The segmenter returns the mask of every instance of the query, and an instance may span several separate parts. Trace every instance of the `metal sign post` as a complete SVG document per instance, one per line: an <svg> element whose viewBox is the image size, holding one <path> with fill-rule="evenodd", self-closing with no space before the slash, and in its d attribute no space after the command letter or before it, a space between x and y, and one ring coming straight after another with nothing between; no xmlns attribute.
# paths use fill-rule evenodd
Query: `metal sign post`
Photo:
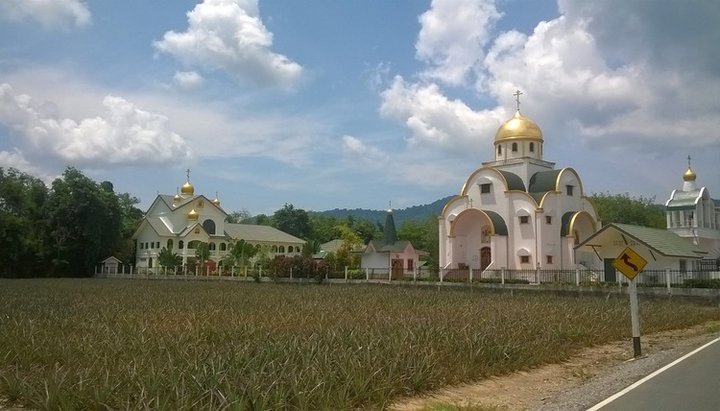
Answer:
<svg viewBox="0 0 720 411"><path fill-rule="evenodd" d="M636 358L641 356L640 328L639 309L637 290L636 276L646 266L647 261L630 247L627 247L613 262L613 266L622 273L629 279L629 286L628 290L630 298L632 333L634 357Z"/></svg>

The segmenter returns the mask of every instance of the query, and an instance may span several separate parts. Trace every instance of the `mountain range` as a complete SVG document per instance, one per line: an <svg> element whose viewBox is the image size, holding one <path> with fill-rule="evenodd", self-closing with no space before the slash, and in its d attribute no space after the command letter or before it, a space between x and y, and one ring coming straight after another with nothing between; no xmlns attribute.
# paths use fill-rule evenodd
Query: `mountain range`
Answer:
<svg viewBox="0 0 720 411"><path fill-rule="evenodd" d="M452 196L448 196L428 204L413 206L403 209L393 210L393 215L396 226L408 220L414 220L420 222L431 216L438 216L444 206ZM355 209L336 209L316 212L321 215L332 216L341 219L350 216L360 219L365 219L382 224L384 224L386 216L387 210Z"/></svg>

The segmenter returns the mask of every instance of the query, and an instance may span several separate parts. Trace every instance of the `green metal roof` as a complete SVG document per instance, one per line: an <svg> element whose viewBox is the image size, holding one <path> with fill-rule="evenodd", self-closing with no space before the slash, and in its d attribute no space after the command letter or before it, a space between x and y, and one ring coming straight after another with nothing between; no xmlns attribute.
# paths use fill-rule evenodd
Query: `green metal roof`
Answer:
<svg viewBox="0 0 720 411"><path fill-rule="evenodd" d="M576 214L578 212L576 211L572 211L564 213L561 219L561 236L567 236L569 231L570 222L572 218L572 216Z"/></svg>
<svg viewBox="0 0 720 411"><path fill-rule="evenodd" d="M481 210L486 213L492 222L494 227L495 234L508 236L507 226L503 218L497 213L493 211L487 210Z"/></svg>
<svg viewBox="0 0 720 411"><path fill-rule="evenodd" d="M227 235L234 239L243 239L250 242L269 242L288 243L303 244L306 242L301 239L284 232L273 227L260 225L241 224L225 223L225 230Z"/></svg>
<svg viewBox="0 0 720 411"><path fill-rule="evenodd" d="M576 249L584 245L608 230L616 230L666 257L701 258L704 252L689 241L668 230L655 228L624 224L611 223L605 226L580 244L575 247Z"/></svg>
<svg viewBox="0 0 720 411"><path fill-rule="evenodd" d="M685 209L690 209L695 208L696 204L699 199L701 195L701 190L687 191L689 192L681 191L677 191L674 193L673 198L668 201L666 205L667 208L672 210Z"/></svg>
<svg viewBox="0 0 720 411"><path fill-rule="evenodd" d="M517 175L511 172L506 171L498 170L504 177L507 182L507 190L516 190L525 191L525 186L521 178Z"/></svg>
<svg viewBox="0 0 720 411"><path fill-rule="evenodd" d="M549 191L556 191L556 184L558 175L562 172L562 169L558 170L553 170L538 172L536 173L530 178L528 190L529 193L536 193L543 194Z"/></svg>

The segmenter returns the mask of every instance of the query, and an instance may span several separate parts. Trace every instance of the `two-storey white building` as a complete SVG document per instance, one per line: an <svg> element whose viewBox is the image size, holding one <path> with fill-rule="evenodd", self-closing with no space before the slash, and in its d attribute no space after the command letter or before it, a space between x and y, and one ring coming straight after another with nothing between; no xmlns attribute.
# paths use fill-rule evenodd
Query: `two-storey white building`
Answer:
<svg viewBox="0 0 720 411"><path fill-rule="evenodd" d="M440 266L445 269L470 268L475 270L526 269L571 269L586 259L590 261L593 256L583 252L574 253L574 246L598 230L598 216L591 202L586 198L581 180L577 172L571 168L554 169L554 163L543 160L543 133L534 122L521 114L519 109L514 116L499 127L494 140L494 160L482 163L481 167L471 174L457 195L446 204L439 217Z"/></svg>
<svg viewBox="0 0 720 411"><path fill-rule="evenodd" d="M225 218L229 215L221 208L219 198L211 200L202 195L197 195L188 178L177 195L158 195L147 211L144 218L133 237L136 242L136 266L140 268L152 268L158 266L158 257L161 250L165 248L182 257L183 265L196 257L196 247L200 242L207 243L210 250L210 265L213 266L227 255L234 241L244 240L259 249L266 251L271 257L275 255L286 255L291 256L301 254L305 241L270 226L228 223Z"/></svg>
<svg viewBox="0 0 720 411"><path fill-rule="evenodd" d="M674 189L666 203L666 213L667 229L691 242L707 254L697 263L706 268L717 270L720 265L720 200L712 199L709 190L705 187L697 187L696 182L697 175L690 166L690 158L688 158L688 167L683 176L683 189Z"/></svg>

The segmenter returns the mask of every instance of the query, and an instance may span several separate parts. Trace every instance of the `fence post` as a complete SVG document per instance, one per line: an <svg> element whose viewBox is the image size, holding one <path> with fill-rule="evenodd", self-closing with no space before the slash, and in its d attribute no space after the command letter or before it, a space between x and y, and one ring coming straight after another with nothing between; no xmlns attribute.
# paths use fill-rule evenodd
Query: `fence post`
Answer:
<svg viewBox="0 0 720 411"><path fill-rule="evenodd" d="M501 284L505 285L505 269L503 266L501 269Z"/></svg>
<svg viewBox="0 0 720 411"><path fill-rule="evenodd" d="M366 277L366 281L369 281L369 268L366 267L365 271Z"/></svg>
<svg viewBox="0 0 720 411"><path fill-rule="evenodd" d="M290 267L290 272L289 274L291 280L293 277L293 267Z"/></svg>
<svg viewBox="0 0 720 411"><path fill-rule="evenodd" d="M234 263L231 267L231 278L234 278L234 266L235 268Z"/></svg>
<svg viewBox="0 0 720 411"><path fill-rule="evenodd" d="M444 275L443 268L440 268L439 271L439 282L442 283L443 283L443 279Z"/></svg>
<svg viewBox="0 0 720 411"><path fill-rule="evenodd" d="M580 269L577 267L576 266L575 273L576 286L580 287Z"/></svg>
<svg viewBox="0 0 720 411"><path fill-rule="evenodd" d="M415 282L417 281L417 277L418 269L417 267L414 267L413 272L413 281Z"/></svg>
<svg viewBox="0 0 720 411"><path fill-rule="evenodd" d="M670 268L668 267L667 266L665 270L665 274L667 290L668 295L670 295L672 294L671 287L671 283Z"/></svg>
<svg viewBox="0 0 720 411"><path fill-rule="evenodd" d="M388 280L391 281L392 281L392 270L390 266L388 269L389 273L388 271Z"/></svg>
<svg viewBox="0 0 720 411"><path fill-rule="evenodd" d="M469 269L469 283L472 283L473 281L473 269L471 266Z"/></svg>
<svg viewBox="0 0 720 411"><path fill-rule="evenodd" d="M535 273L535 283L539 285L540 283L540 265L541 264L537 263Z"/></svg>
<svg viewBox="0 0 720 411"><path fill-rule="evenodd" d="M344 271L345 280L347 283L348 277L348 266L345 266Z"/></svg>

